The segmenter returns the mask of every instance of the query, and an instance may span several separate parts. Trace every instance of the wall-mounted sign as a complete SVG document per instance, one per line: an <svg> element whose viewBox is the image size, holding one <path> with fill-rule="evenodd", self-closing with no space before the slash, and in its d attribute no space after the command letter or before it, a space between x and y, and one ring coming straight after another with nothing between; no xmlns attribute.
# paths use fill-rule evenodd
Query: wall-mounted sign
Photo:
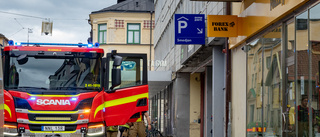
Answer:
<svg viewBox="0 0 320 137"><path fill-rule="evenodd" d="M207 33L208 37L237 37L238 35L238 17L234 15L208 15L207 18Z"/></svg>
<svg viewBox="0 0 320 137"><path fill-rule="evenodd" d="M175 14L175 44L205 44L205 15L203 14Z"/></svg>

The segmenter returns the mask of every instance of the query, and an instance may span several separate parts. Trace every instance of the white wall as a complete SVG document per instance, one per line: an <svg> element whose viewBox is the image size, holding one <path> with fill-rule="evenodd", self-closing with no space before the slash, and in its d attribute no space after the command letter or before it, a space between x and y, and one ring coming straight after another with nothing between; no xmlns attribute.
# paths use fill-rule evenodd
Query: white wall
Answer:
<svg viewBox="0 0 320 137"><path fill-rule="evenodd" d="M231 56L232 64L232 73L232 82L231 80L232 86L232 113L232 137L245 137L246 135L246 78L247 80L246 73L246 53L240 49L242 48L240 47L236 47L238 48L232 49L232 58Z"/></svg>

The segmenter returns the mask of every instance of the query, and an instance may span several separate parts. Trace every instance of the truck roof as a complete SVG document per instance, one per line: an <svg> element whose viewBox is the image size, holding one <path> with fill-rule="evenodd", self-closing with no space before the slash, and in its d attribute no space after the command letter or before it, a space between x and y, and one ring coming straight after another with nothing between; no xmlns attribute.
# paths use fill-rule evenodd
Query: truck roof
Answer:
<svg viewBox="0 0 320 137"><path fill-rule="evenodd" d="M90 52L95 51L97 53L104 53L104 50L100 48L96 48L78 47L75 46L73 47L54 46L6 46L5 48L4 46L4 51L12 51L14 49L18 49L20 51L44 51L61 52Z"/></svg>

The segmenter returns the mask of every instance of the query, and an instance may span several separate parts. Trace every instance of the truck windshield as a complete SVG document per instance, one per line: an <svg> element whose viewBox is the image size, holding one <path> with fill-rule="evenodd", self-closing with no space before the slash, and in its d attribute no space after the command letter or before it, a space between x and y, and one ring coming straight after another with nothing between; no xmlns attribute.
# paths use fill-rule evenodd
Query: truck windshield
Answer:
<svg viewBox="0 0 320 137"><path fill-rule="evenodd" d="M9 75L5 86L9 89L30 89L57 90L95 90L100 89L100 76L101 58L46 58L26 57L28 58L26 63L22 63L17 61L17 57L10 57L10 62L7 67Z"/></svg>

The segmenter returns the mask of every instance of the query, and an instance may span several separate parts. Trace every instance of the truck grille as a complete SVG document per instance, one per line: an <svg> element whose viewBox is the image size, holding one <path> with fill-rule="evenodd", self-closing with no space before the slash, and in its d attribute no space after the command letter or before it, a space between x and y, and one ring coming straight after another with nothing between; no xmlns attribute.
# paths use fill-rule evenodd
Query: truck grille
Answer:
<svg viewBox="0 0 320 137"><path fill-rule="evenodd" d="M29 120L32 121L76 121L78 117L78 114L28 114Z"/></svg>
<svg viewBox="0 0 320 137"><path fill-rule="evenodd" d="M35 120L38 121L71 121L71 117L35 117Z"/></svg>

